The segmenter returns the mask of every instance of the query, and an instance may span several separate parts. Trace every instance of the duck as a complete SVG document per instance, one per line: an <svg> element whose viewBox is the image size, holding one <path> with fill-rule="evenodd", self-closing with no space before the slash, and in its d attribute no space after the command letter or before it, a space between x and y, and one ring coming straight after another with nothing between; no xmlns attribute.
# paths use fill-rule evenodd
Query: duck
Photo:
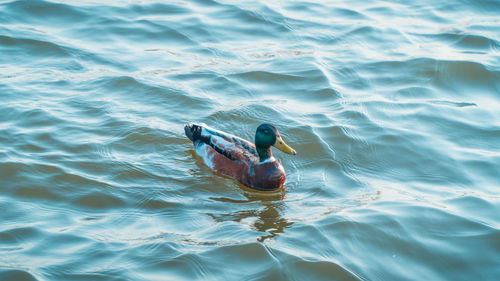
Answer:
<svg viewBox="0 0 500 281"><path fill-rule="evenodd" d="M252 189L264 191L271 191L280 189L284 185L286 178L286 174L282 165L273 155L271 147L274 147L287 154L296 155L296 151L286 144L276 127L267 123L262 124L257 127L255 135L255 143L246 140L231 134L214 129L204 124L187 123L184 128L187 138L192 141L196 154L200 156L203 160L204 164L214 171L236 179L242 184Z"/></svg>

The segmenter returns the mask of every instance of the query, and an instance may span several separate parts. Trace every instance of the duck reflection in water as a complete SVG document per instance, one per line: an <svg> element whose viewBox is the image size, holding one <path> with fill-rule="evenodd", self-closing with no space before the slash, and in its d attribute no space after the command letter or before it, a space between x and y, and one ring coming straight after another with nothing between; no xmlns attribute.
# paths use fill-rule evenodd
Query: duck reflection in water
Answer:
<svg viewBox="0 0 500 281"><path fill-rule="evenodd" d="M244 194L247 200L238 200L227 198L210 198L214 200L233 203L243 206L246 205L252 209L246 210L241 210L230 213L223 213L219 214L209 213L208 215L218 222L232 221L240 223L247 220L252 221L251 227L256 230L266 234L256 239L260 242L263 242L267 239L273 238L283 232L294 223L286 218L282 217L283 209L285 206L284 200L285 195L284 191L268 194L258 192L245 192Z"/></svg>

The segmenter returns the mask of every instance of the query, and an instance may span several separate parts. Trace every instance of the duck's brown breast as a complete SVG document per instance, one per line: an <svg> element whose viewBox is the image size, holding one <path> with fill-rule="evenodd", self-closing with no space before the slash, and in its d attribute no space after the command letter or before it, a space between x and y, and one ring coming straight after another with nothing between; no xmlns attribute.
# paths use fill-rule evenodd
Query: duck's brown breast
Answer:
<svg viewBox="0 0 500 281"><path fill-rule="evenodd" d="M276 160L266 162L257 164L250 168L248 180L248 183L243 183L249 186L260 189L267 189L271 190L276 189L284 185L286 179L286 175L282 165Z"/></svg>

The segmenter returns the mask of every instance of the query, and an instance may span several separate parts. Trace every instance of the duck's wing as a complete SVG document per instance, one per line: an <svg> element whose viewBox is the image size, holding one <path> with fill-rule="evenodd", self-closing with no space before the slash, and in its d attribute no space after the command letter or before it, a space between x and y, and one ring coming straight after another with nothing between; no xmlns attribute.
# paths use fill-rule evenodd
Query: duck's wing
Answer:
<svg viewBox="0 0 500 281"><path fill-rule="evenodd" d="M207 126L204 124L194 124L192 123L185 126L185 132L188 138L193 141L194 144L199 146L204 144L213 148L218 154L222 155L230 160L240 162L258 162L258 154L255 148L255 145L248 141L228 133L217 130Z"/></svg>

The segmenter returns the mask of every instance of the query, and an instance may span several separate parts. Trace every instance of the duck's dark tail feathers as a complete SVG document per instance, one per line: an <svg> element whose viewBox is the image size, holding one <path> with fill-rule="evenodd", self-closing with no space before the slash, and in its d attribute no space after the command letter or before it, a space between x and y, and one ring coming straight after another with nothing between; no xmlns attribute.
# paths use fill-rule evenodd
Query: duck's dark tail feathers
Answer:
<svg viewBox="0 0 500 281"><path fill-rule="evenodd" d="M201 137L202 126L192 123L188 123L190 124L186 124L184 128L186 136L192 141L199 140Z"/></svg>

